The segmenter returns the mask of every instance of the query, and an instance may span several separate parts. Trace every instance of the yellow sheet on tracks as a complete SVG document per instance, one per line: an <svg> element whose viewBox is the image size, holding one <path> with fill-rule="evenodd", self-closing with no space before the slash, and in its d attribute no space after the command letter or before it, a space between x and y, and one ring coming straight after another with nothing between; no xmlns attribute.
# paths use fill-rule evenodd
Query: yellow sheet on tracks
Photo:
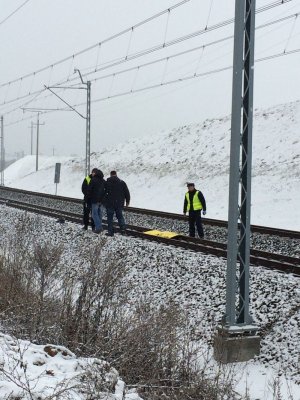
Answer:
<svg viewBox="0 0 300 400"><path fill-rule="evenodd" d="M148 235L156 236L170 239L181 235L178 233L167 231L151 230L149 231L145 231L144 233Z"/></svg>

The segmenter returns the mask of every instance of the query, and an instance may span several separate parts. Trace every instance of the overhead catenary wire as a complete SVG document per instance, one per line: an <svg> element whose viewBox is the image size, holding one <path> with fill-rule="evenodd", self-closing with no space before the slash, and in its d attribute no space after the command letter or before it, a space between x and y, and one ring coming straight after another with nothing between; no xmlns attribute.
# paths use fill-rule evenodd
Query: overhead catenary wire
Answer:
<svg viewBox="0 0 300 400"><path fill-rule="evenodd" d="M273 36L275 31L277 31L287 25L290 21L286 20L284 21L279 21L282 23L274 25L271 29L268 29L268 31L256 36L256 41L261 43L261 39L264 38L269 35ZM271 45L269 44L261 49L257 49L256 52L258 54L263 54L268 51L282 45L286 43L286 39L284 39L279 42L273 42ZM296 14L291 14L288 19L293 19L294 15ZM299 35L300 33L300 32L294 35L294 37ZM299 10L297 13L299 14ZM267 21L270 22L272 21Z"/></svg>
<svg viewBox="0 0 300 400"><path fill-rule="evenodd" d="M170 15L170 8L169 11L167 15L167 18L165 30L163 43L167 42L166 41L168 30Z"/></svg>
<svg viewBox="0 0 300 400"><path fill-rule="evenodd" d="M73 58L83 54L95 48L101 44L102 45L119 37L129 32L133 29L135 29L165 14L170 12L170 10L173 10L191 1L192 0L182 0L172 6L149 17L139 22L138 23L127 28L93 45L83 49L77 52L58 61L27 74L23 76L10 81L5 83L0 84L0 88L9 84L15 83L21 79L29 78L33 74L38 74L52 67L54 67L67 61ZM287 1L293 1L291 0L284 0ZM26 0L27 3L30 0Z"/></svg>
<svg viewBox="0 0 300 400"><path fill-rule="evenodd" d="M226 71L232 69L232 65L220 68L202 73L194 74L181 78L175 79L152 85L137 89L133 91L129 90L124 92L109 96L93 100L92 103L95 103L110 99L144 91L157 88L163 86L181 82L193 79L210 75L217 73ZM264 57L255 60L256 63L259 62L270 60L284 56L294 54L300 52L300 48L285 52L283 52ZM86 103L81 103L74 106L80 106Z"/></svg>
<svg viewBox="0 0 300 400"><path fill-rule="evenodd" d="M203 55L205 49L205 45L203 45L199 56L195 70L195 74L196 74L200 65Z"/></svg>
<svg viewBox="0 0 300 400"><path fill-rule="evenodd" d="M101 43L99 43L97 51L97 55L96 60L95 69L96 71L99 61L99 60L101 49Z"/></svg>
<svg viewBox="0 0 300 400"><path fill-rule="evenodd" d="M67 81L69 81L70 76L74 69L74 57L72 57L71 60L69 71Z"/></svg>
<svg viewBox="0 0 300 400"><path fill-rule="evenodd" d="M220 22L204 29L199 30L183 36L181 36L170 41L141 51L115 60L112 62L98 68L91 67L91 71L82 74L83 77L86 77L90 75L116 66L121 64L125 62L131 61L143 56L147 55L160 50L166 47L169 47L190 39L221 28L229 25L233 23L234 19L232 18ZM294 0L282 0L273 2L261 7L256 10L256 14L263 12ZM1 102L0 106L9 104L22 99L28 97L28 93L24 95L2 103ZM68 82L72 82L78 80L78 76L70 79L60 81L54 84L55 85L64 84ZM31 95L41 93L45 90L41 89L31 93ZM55 63L46 68L48 68L57 65L57 63ZM75 55L71 56L75 58ZM12 81L6 84L12 83ZM168 12L169 9L165 10ZM18 79L23 79L23 77ZM19 80L15 80L15 82ZM179 3L182 4L183 2ZM100 42L103 43L104 41Z"/></svg>
<svg viewBox="0 0 300 400"><path fill-rule="evenodd" d="M195 37L206 33L215 30L233 23L233 19L229 19L214 25L206 29L202 29L198 31L179 37L168 42L163 43L130 55L117 59L111 63L104 66L98 68L86 73L82 73L82 77L86 77L90 75L116 66L121 64L141 57L152 53L162 49L166 47L169 47ZM16 98L0 104L0 105L8 104L26 97L28 96L27 94L23 96L19 96ZM31 94L42 93L45 89L41 89L31 93ZM76 77L69 79L69 83L70 82L78 80L78 77ZM55 84L55 85L67 83L67 79ZM293 0L286 0L291 1Z"/></svg>
<svg viewBox="0 0 300 400"><path fill-rule="evenodd" d="M211 0L210 3L210 5L207 19L205 27L207 28L209 21L212 9L213 4L213 0Z"/></svg>
<svg viewBox="0 0 300 400"><path fill-rule="evenodd" d="M129 55L126 57L119 58L105 65L94 70L91 67L91 71L82 74L82 76L86 77L97 72L105 70L116 66L121 64L125 62L131 61L143 56L148 55L152 53L177 44L215 30L228 26L234 22L234 18L230 18L200 30L195 31L186 35L181 36L169 41ZM279 0L256 9L256 14L267 11L272 8L282 5L293 0ZM75 80L76 78L72 79Z"/></svg>
<svg viewBox="0 0 300 400"><path fill-rule="evenodd" d="M133 26L130 32L130 35L128 44L126 53L126 57L125 58L127 58L127 56L128 56L131 44L134 31L134 30Z"/></svg>
<svg viewBox="0 0 300 400"><path fill-rule="evenodd" d="M204 44L193 48L164 57L154 60L135 66L125 69L97 77L91 80L91 82L96 82L96 81L108 78L113 77L113 79L117 76L132 71L153 65L160 62L166 61L167 59L171 59L182 56L186 54L200 50L223 42L232 39L234 35L231 35L226 37L210 42ZM296 14L297 16L299 12L274 20L269 21L256 27L256 30L260 30L264 28L284 22L295 17ZM29 100L25 103L11 110L2 113L4 116L16 110L21 107L30 103L39 97L39 96L45 89L41 91L37 91L33 98ZM52 96L50 94L43 97L44 99ZM69 86L73 87L79 85L76 83ZM197 72L198 66L196 67L195 73ZM69 82L65 81L64 84ZM63 88L63 86L60 87Z"/></svg>
<svg viewBox="0 0 300 400"><path fill-rule="evenodd" d="M131 27L124 30L101 41L96 44L82 50L74 54L38 70L11 81L1 84L0 83L0 88L31 76L33 74L37 74L42 72L52 67L54 67L64 62L93 49L101 44L102 45L118 37L123 35L140 26L153 20L190 1L192 0L184 0L136 24ZM210 31L218 29L226 26L234 22L234 18L232 18L221 22L205 29L180 37L174 41L169 41L168 44L164 44L150 48L144 52L143 51L132 55L132 58L127 57L121 58L121 62L128 61L135 58L151 53L151 52L159 50L164 47L173 45L197 36L204 33L206 31ZM269 10L275 7L280 6L294 0L276 0L261 7L256 9L256 14ZM115 63L113 63L102 68L109 68L115 66ZM81 75L86 76L97 71L91 71L91 72L83 74ZM97 69L98 71L102 69Z"/></svg>
<svg viewBox="0 0 300 400"><path fill-rule="evenodd" d="M186 50L167 56L128 68L91 79L91 82L95 82L99 80L105 79L113 76L117 76L121 74L127 73L135 70L144 68L155 64L161 62L170 60L202 49L202 50L206 47L214 46L223 42L233 39L233 34L228 36L224 37ZM289 20L294 18L299 13L295 13L288 16L280 18L274 21L270 21L266 23L260 25L255 28L258 30Z"/></svg>
<svg viewBox="0 0 300 400"><path fill-rule="evenodd" d="M15 14L29 2L31 0L26 0L26 1L22 3L19 7L12 12L6 17L1 21L0 20L0 25L2 25L4 23Z"/></svg>
<svg viewBox="0 0 300 400"><path fill-rule="evenodd" d="M161 81L161 83L163 83L165 78L166 72L167 74L167 69L168 65L169 57L166 57L165 60L165 64L163 70Z"/></svg>
<svg viewBox="0 0 300 400"><path fill-rule="evenodd" d="M131 92L134 88L134 86L137 80L138 76L139 68L138 69L137 67L136 72L133 79L131 87Z"/></svg>
<svg viewBox="0 0 300 400"><path fill-rule="evenodd" d="M147 86L133 90L126 91L105 97L95 99L90 102L97 103L116 98L122 97L136 93L139 93L155 89L161 87L183 82L202 77L208 76L227 71L232 69L232 65L227 66L216 69L207 71L202 73L194 74L184 77L167 81L160 83ZM295 54L300 52L300 47L286 52L282 52L260 58L255 60L255 64L256 63L273 60L277 58ZM6 127L17 124L25 120L31 119L33 117L29 117L20 119L11 123L5 124ZM54 110L41 112L41 114L44 114L57 111L66 111L66 108L58 108ZM85 102L73 105L73 107L78 107L87 105Z"/></svg>
<svg viewBox="0 0 300 400"><path fill-rule="evenodd" d="M290 31L289 34L284 50L285 53L287 49L291 38L292 36L292 34L295 28L298 15L298 13L296 13L295 16L295 18Z"/></svg>

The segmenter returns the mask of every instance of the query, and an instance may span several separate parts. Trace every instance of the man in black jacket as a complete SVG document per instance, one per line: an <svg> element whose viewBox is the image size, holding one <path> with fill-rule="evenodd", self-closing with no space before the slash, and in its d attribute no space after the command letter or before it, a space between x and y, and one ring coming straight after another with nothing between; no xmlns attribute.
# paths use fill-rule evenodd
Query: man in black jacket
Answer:
<svg viewBox="0 0 300 400"><path fill-rule="evenodd" d="M183 212L185 215L188 210L189 214L189 237L195 237L195 223L197 228L199 237L203 239L204 235L201 219L201 210L203 210L203 215L207 214L206 213L206 204L205 199L201 191L195 189L194 183L187 183L188 192L186 193L184 201L184 207Z"/></svg>
<svg viewBox="0 0 300 400"><path fill-rule="evenodd" d="M102 231L102 206L105 193L105 182L103 178L103 172L95 168L92 173L92 178L90 183L88 187L88 197L90 198L92 209L92 217L95 224L95 228L94 232L98 234Z"/></svg>
<svg viewBox="0 0 300 400"><path fill-rule="evenodd" d="M118 178L116 171L111 171L110 176L106 182L106 190L105 203L107 211L108 232L107 236L114 236L113 223L113 217L115 212L118 220L118 223L122 234L125 234L125 221L123 215L123 210L125 201L127 206L129 206L130 200L130 193L127 186L125 182Z"/></svg>
<svg viewBox="0 0 300 400"><path fill-rule="evenodd" d="M96 167L95 169L94 167L91 174L87 175L83 181L81 190L84 196L83 207L83 219L84 227L83 227L86 231L88 228L89 223L89 219L91 212L92 207L90 199L88 195L88 188L92 178L92 173L97 171ZM91 220L92 230L94 230L95 229L95 225L92 217Z"/></svg>

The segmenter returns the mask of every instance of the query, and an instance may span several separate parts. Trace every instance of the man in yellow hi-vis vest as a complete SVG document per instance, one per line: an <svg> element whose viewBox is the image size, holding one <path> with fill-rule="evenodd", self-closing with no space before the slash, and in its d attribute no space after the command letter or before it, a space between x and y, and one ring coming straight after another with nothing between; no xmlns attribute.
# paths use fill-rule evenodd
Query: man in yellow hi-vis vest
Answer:
<svg viewBox="0 0 300 400"><path fill-rule="evenodd" d="M83 229L87 230L88 228L91 211L92 206L91 205L91 200L89 197L88 191L88 187L91 181L93 174L97 171L97 167L92 170L92 173L86 176L83 181L81 190L84 195L83 208L83 222L84 224ZM91 220L92 230L94 230L95 226L92 217Z"/></svg>
<svg viewBox="0 0 300 400"><path fill-rule="evenodd" d="M189 237L195 237L195 225L196 225L199 237L203 239L204 235L201 218L201 210L203 211L203 215L207 214L206 213L206 204L205 199L201 191L195 189L194 183L187 183L188 192L185 195L183 212L184 216L188 210L189 214Z"/></svg>

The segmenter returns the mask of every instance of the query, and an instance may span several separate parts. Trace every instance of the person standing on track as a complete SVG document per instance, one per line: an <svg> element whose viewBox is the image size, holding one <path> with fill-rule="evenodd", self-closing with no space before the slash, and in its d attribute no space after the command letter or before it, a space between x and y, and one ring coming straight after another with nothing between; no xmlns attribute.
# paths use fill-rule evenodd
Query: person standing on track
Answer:
<svg viewBox="0 0 300 400"><path fill-rule="evenodd" d="M120 229L122 234L126 234L126 228L124 219L123 214L124 203L126 202L126 206L129 206L130 200L130 193L127 186L125 182L118 178L116 171L111 171L109 177L106 182L106 189L105 204L107 212L107 216L108 230L107 236L114 236L113 222L114 212L117 218Z"/></svg>
<svg viewBox="0 0 300 400"><path fill-rule="evenodd" d="M188 192L185 195L183 212L185 216L187 211L189 212L189 237L195 237L195 225L196 225L199 237L204 239L204 235L201 218L201 210L203 210L203 215L207 214L206 213L206 204L205 199L201 191L195 189L194 183L187 183Z"/></svg>
<svg viewBox="0 0 300 400"><path fill-rule="evenodd" d="M92 174L87 175L83 181L81 190L84 196L83 207L83 225L84 223L83 229L87 230L88 228L90 215L92 210L91 201L88 194L88 188L91 181L93 172L96 172L97 170L98 169L94 168L91 173ZM92 230L96 229L95 228L95 225L92 217L91 220Z"/></svg>
<svg viewBox="0 0 300 400"><path fill-rule="evenodd" d="M92 178L90 183L88 187L88 197L90 198L92 209L92 217L94 221L95 227L94 232L98 234L103 231L102 224L102 206L105 194L105 182L103 172L98 169L94 169L92 173Z"/></svg>

